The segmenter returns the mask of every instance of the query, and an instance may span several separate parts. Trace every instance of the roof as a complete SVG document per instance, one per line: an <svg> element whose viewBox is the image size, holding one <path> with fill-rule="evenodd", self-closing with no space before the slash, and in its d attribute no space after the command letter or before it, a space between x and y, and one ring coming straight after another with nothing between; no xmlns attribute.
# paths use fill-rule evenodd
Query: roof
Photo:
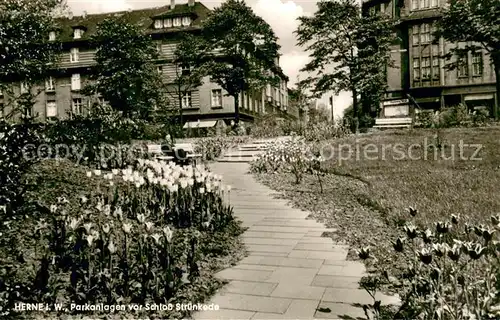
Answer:
<svg viewBox="0 0 500 320"><path fill-rule="evenodd" d="M160 7L148 8L139 10L135 10L116 12L97 14L89 14L85 16L75 16L71 18L64 18L58 19L58 24L57 28L60 32L59 37L62 42L84 41L88 41L92 35L96 32L96 28L98 24L108 18L115 17L122 17L131 23L137 24L145 30L149 29L151 33L160 31L152 29L154 17L166 17L190 15L191 17L195 17L190 28L183 27L179 28L171 28L170 32L174 32L189 29L197 29L201 27L202 23L207 17L210 11L206 6L199 2L195 2L191 8L188 4L177 4L172 10L169 5ZM73 27L84 27L86 30L81 39L73 40ZM164 33L166 30L160 30Z"/></svg>

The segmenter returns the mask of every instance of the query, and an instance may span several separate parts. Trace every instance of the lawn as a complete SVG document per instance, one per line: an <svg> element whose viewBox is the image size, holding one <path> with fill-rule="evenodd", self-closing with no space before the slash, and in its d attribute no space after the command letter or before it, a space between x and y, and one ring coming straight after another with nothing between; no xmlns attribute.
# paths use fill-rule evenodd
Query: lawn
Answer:
<svg viewBox="0 0 500 320"><path fill-rule="evenodd" d="M434 130L409 130L376 132L318 143L327 159L321 168L329 174L322 178L323 191L321 195L317 176L306 175L301 185L295 185L293 176L289 174L258 174L261 180L276 190L283 191L285 197L291 199L296 206L312 211L312 216L337 229L331 236L336 240L346 242L355 250L369 245L378 259L377 264L383 267L398 268L405 263L404 257L396 258L392 252L392 242L398 235L397 226L401 226L411 218L407 210L411 206L418 209L418 213L412 220L417 226L433 228L433 223L439 221L449 221L451 214L459 216L461 220L477 223L489 222L491 215L500 213L500 193L496 187L500 179L500 127L484 128L465 128ZM355 258L353 249L349 256Z"/></svg>

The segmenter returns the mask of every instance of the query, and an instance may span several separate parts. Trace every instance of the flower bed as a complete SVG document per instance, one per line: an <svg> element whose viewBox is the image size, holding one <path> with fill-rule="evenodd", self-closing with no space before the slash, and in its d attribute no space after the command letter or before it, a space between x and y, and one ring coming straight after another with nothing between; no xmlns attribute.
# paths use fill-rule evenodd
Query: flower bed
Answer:
<svg viewBox="0 0 500 320"><path fill-rule="evenodd" d="M141 160L137 167L106 172L98 170L86 171L67 162L58 163L55 172L51 172L56 165L54 161L47 161L32 179L41 181L43 186L29 195L38 201L35 207L25 208L28 215L8 221L2 228L0 290L0 305L3 316L34 318L32 313L11 313L16 302L60 304L69 308L69 304L144 305L151 303L200 303L222 283L212 277L213 272L231 262L234 251L241 248L236 238L242 231L234 219L231 208L223 201L230 188L224 187L220 177L200 167L183 167L161 162ZM136 317L143 315L172 319L188 316L191 310L174 310L168 311L124 311ZM51 313L51 318L75 313L101 317L109 311L87 313L76 310L65 310ZM47 174L55 179L49 181Z"/></svg>
<svg viewBox="0 0 500 320"><path fill-rule="evenodd" d="M315 169L319 169L320 162L322 161L322 157L318 153L314 153L312 148L308 145L303 137L292 136L292 139L269 143L266 151L251 162L250 171L256 173L292 173L295 177L296 183L300 183L304 174L309 171L311 172Z"/></svg>
<svg viewBox="0 0 500 320"><path fill-rule="evenodd" d="M195 148L195 153L202 154L202 158L209 161L214 160L220 157L222 153L240 144L247 142L249 139L249 137L243 136L229 136L227 137L213 137L196 139L194 142Z"/></svg>

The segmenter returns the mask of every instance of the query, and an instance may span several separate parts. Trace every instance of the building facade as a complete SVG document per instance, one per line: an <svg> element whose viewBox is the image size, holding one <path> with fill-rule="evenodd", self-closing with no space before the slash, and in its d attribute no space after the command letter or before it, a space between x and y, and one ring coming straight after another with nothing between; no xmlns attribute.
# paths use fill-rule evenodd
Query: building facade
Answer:
<svg viewBox="0 0 500 320"><path fill-rule="evenodd" d="M380 117L396 117L412 115L414 111L425 110L438 110L446 106L454 106L462 103L468 106L471 111L475 109L487 109L492 115L495 107L499 105L500 101L496 101L495 74L492 61L485 51L467 54L461 57L454 56L451 60L447 60L443 57L457 46L465 46L465 43L450 43L441 38L436 40L433 34L436 30L436 22L440 17L439 8L445 5L448 0L365 0L362 4L364 14L371 12L388 14L398 22L396 33L399 39L392 45L391 56L395 66L387 66L387 91L382 103ZM454 62L459 62L459 67L453 70L449 70L444 66Z"/></svg>
<svg viewBox="0 0 500 320"><path fill-rule="evenodd" d="M200 33L203 22L211 11L206 6L193 0L183 4L177 4L172 0L169 6L122 12L77 16L61 20L58 26L48 36L50 41L62 41L63 51L58 71L46 78L45 88L41 88L32 111L27 111L40 122L52 118L67 119L75 115L84 115L90 113L92 104L102 102L99 97L87 97L80 93L88 82L91 68L95 63L95 50L89 40L96 31L97 24L107 18L114 16L121 16L128 21L139 25L151 36L159 51L159 57L156 62L158 71L167 85L173 84L175 79L186 70L177 70L177 66L172 63L176 46L181 32ZM183 119L190 122L201 120L225 120L234 119L235 108L233 98L226 95L225 90L205 77L201 86L183 95L182 99ZM273 71L280 76L281 80L278 86L269 85L263 90L243 93L240 97L239 106L240 120L251 121L258 115L271 112L286 112L288 104L287 78L279 67L279 61L276 61L278 67ZM169 107L178 107L180 99L172 97ZM21 92L26 89L22 84L14 84L14 91ZM0 110L4 104L5 97L0 93Z"/></svg>

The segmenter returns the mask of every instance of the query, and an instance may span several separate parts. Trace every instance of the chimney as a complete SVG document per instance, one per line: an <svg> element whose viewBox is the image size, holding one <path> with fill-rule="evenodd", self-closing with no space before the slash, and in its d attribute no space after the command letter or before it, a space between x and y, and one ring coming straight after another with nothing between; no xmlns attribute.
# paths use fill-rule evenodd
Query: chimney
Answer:
<svg viewBox="0 0 500 320"><path fill-rule="evenodd" d="M188 0L188 6L190 6L190 7L195 5L195 0Z"/></svg>
<svg viewBox="0 0 500 320"><path fill-rule="evenodd" d="M176 8L175 7L175 0L171 0L170 7L172 9Z"/></svg>

